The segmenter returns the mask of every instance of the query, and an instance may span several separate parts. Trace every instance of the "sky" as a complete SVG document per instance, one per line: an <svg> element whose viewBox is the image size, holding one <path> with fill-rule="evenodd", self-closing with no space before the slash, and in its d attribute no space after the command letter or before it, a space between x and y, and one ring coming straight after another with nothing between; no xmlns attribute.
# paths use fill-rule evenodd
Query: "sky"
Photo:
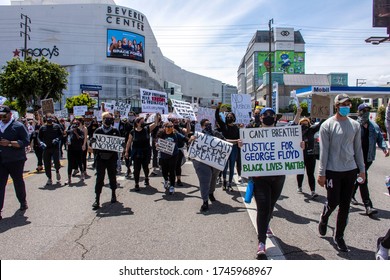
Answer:
<svg viewBox="0 0 390 280"><path fill-rule="evenodd" d="M367 86L383 85L390 81L390 42L377 45L368 44L364 40L371 36L387 36L386 28L372 28L372 0L330 0L324 1L302 0L243 0L239 1L223 0L116 0L116 4L136 10L142 13L146 16L163 54L181 68L201 75L210 77L232 85L237 85L237 71L249 43L257 30L268 30L268 21L273 18L273 27L290 27L300 31L306 43L305 47L306 55L306 74L348 73L350 87L356 85L358 79ZM10 5L10 0L0 0L0 5Z"/></svg>

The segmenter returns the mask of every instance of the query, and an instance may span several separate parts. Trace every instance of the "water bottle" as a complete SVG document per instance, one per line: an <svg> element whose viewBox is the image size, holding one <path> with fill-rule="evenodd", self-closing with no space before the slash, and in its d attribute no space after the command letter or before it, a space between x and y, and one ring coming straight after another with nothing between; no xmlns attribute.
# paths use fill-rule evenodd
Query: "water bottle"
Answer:
<svg viewBox="0 0 390 280"><path fill-rule="evenodd" d="M69 134L67 138L67 144L70 145L71 145L71 134Z"/></svg>
<svg viewBox="0 0 390 280"><path fill-rule="evenodd" d="M252 179L251 178L248 182L246 190L245 197L244 199L245 203L250 203L252 199L254 186L254 183Z"/></svg>
<svg viewBox="0 0 390 280"><path fill-rule="evenodd" d="M388 189L389 194L390 196L390 176L386 176L385 180L385 184Z"/></svg>
<svg viewBox="0 0 390 280"><path fill-rule="evenodd" d="M358 176L356 180L358 184L362 184L363 182L363 178L359 176Z"/></svg>

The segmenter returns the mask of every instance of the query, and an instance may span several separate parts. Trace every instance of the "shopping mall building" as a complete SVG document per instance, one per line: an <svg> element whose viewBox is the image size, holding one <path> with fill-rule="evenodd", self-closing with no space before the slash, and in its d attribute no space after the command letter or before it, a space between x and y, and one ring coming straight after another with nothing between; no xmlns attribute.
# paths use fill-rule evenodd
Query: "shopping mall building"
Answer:
<svg viewBox="0 0 390 280"><path fill-rule="evenodd" d="M24 35L27 34L27 53L35 58L45 57L49 60L66 68L69 73L67 89L64 98L80 94L83 90L94 94L98 93L100 102L118 99L131 102L134 107L139 107L139 96L140 88L152 89L169 93L170 98L192 102L198 102L202 106L208 106L223 100L226 102L228 94L235 93L235 89L217 80L186 71L164 56L159 47L156 39L145 15L140 11L133 10L129 7L117 6L113 0L59 0L53 1L35 0L11 1L11 6L0 6L0 62L1 66L14 57L22 59L26 52L24 45Z"/></svg>

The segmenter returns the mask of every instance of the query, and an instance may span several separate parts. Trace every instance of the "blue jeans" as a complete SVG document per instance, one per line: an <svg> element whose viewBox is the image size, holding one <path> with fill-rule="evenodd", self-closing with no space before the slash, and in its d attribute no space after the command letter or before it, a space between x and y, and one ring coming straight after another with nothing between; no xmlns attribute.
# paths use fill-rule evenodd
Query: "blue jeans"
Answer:
<svg viewBox="0 0 390 280"><path fill-rule="evenodd" d="M223 171L223 180L226 181L227 172L228 166L229 168L229 183L231 183L233 178L234 172L234 167L236 162L238 151L238 145L233 145L232 148L232 150L227 162Z"/></svg>

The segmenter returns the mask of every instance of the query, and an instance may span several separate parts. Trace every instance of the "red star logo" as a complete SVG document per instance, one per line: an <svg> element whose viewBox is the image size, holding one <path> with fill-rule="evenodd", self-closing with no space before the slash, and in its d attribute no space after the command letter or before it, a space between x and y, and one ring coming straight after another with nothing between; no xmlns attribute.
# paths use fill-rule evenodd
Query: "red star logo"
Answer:
<svg viewBox="0 0 390 280"><path fill-rule="evenodd" d="M14 57L19 57L20 51L17 49L16 48L14 52L13 50Z"/></svg>

